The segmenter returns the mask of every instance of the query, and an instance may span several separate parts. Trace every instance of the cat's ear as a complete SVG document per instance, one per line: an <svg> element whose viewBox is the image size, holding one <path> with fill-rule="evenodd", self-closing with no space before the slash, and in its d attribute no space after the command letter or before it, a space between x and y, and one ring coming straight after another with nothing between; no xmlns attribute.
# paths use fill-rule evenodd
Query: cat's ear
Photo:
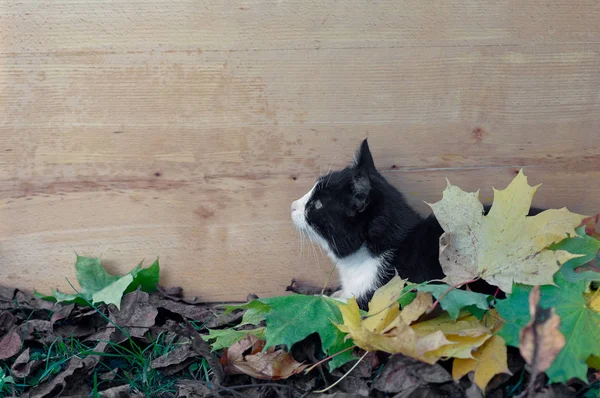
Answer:
<svg viewBox="0 0 600 398"><path fill-rule="evenodd" d="M367 170L359 168L354 175L352 181L350 206L351 208L350 215L354 215L363 211L364 211L368 204L369 200L369 196L371 189L371 181L370 176Z"/></svg>
<svg viewBox="0 0 600 398"><path fill-rule="evenodd" d="M375 166L373 158L368 145L366 137L361 144L355 155L354 160L354 167L360 170L366 171L367 173L375 171Z"/></svg>

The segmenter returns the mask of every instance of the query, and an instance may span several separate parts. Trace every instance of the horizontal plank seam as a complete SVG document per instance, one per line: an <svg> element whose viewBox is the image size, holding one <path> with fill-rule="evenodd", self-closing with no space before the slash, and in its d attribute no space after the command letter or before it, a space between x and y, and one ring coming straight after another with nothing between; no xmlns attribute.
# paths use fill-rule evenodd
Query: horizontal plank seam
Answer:
<svg viewBox="0 0 600 398"><path fill-rule="evenodd" d="M375 46L357 46L335 47L307 47L285 48L261 48L239 49L210 49L204 50L200 49L178 50L170 50L164 51L152 49L144 50L112 51L63 51L29 52L25 53L15 52L4 53L0 52L0 58L21 57L56 56L110 55L122 55L143 54L156 52L161 54L182 53L222 53L249 52L272 52L320 50L356 50L389 49L411 49L422 48L426 49L443 48L477 48L500 47L516 47L531 48L561 46L580 45L598 45L600 42L594 41L578 41L571 42L523 44L519 43L475 44L424 45Z"/></svg>

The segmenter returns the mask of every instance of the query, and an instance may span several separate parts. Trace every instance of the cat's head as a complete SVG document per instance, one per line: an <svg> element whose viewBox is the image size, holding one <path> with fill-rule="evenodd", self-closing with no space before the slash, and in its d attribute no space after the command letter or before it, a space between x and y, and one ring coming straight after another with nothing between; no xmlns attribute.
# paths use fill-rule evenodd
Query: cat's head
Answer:
<svg viewBox="0 0 600 398"><path fill-rule="evenodd" d="M382 202L381 184L388 184L377 171L366 138L360 146L351 165L341 170L332 172L324 176L319 177L313 188L301 198L293 202L291 206L291 216L296 227L319 243L334 257L341 258L351 254L359 249L364 243L367 237L367 230L369 222L373 215L373 208Z"/></svg>

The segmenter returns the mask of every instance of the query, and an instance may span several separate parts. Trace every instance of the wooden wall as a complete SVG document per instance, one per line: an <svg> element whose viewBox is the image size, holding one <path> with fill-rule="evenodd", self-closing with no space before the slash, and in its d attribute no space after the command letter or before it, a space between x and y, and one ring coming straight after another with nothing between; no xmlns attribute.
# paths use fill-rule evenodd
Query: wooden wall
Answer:
<svg viewBox="0 0 600 398"><path fill-rule="evenodd" d="M378 167L423 211L422 200L439 200L446 178L466 189L482 188L482 199L490 200L492 186L503 187L522 166L532 183L544 183L536 198L536 205L563 207L588 214L600 209L600 2L596 0L521 0L244 1L200 0L182 1L0 0L0 276L3 283L46 291L54 285L69 290L64 277L73 278L74 253L102 257L113 272L126 272L139 261L160 255L165 285L178 285L206 300L243 300L248 292L263 295L280 294L292 278L322 283L331 267L329 261L308 246L302 252L288 214L290 203L310 188L317 173L346 164L362 138L368 136Z"/></svg>

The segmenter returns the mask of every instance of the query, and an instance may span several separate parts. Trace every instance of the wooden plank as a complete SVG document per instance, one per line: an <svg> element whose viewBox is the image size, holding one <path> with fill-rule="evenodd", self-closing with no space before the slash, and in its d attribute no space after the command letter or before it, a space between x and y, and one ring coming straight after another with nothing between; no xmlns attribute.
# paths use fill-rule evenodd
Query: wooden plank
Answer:
<svg viewBox="0 0 600 398"><path fill-rule="evenodd" d="M248 292L263 295L280 294L292 277L322 284L331 264L314 249L305 246L302 258L289 216L289 203L310 188L317 173L346 164L359 141L368 135L379 167L422 212L427 210L421 200L437 201L447 178L466 189L482 188L482 199L490 201L489 185L504 186L522 165L533 183L545 182L536 199L536 206L568 207L575 211L591 213L600 208L600 191L594 183L600 176L600 3L594 0L516 1L483 2L459 0L427 2L406 0L324 2L246 1L233 4L217 1L118 1L102 2L61 0L50 3L29 0L0 2L0 278L23 288L68 287L62 276L73 278L73 253L103 257L114 272L126 272L142 258L162 257L164 285L179 285L206 300L242 300Z"/></svg>
<svg viewBox="0 0 600 398"><path fill-rule="evenodd" d="M69 291L64 277L74 280L73 266L74 252L84 255L103 257L112 272L126 272L144 257L148 262L159 255L163 266L162 284L183 286L187 293L212 301L244 300L248 293L256 293L262 296L281 294L292 278L316 284L323 283L331 266L329 260L321 255L318 248L305 245L301 256L298 237L289 218L289 204L312 186L312 177L302 177L295 180L283 176L262 179L222 178L208 181L200 180L167 189L155 187L112 189L108 191L89 192L82 186L81 191L30 196L4 202L0 210L3 221L0 225L0 253L3 281L24 288L35 288L45 291L54 285ZM431 202L439 200L447 176L456 184L467 190L482 188L481 199L488 202L491 197L491 185L502 188L514 175L516 169L501 167L447 171L403 171L385 172L386 177L405 192L409 201L425 211L422 200ZM570 210L589 213L600 208L600 195L590 194L590 183L600 178L600 171L574 172L543 167L525 168L531 184L544 182L534 205L559 207L569 203Z"/></svg>
<svg viewBox="0 0 600 398"><path fill-rule="evenodd" d="M155 51L160 54L176 51L189 52L236 50L320 48L408 47L537 44L552 43L581 43L600 42L600 6L596 0L545 0L530 1L510 0L489 1L459 0L424 2L416 0L367 2L360 0L332 1L245 1L233 3L224 1L114 1L104 2L65 0L49 3L32 0L14 2L3 0L0 7L0 24L3 28L1 54L95 53L134 52Z"/></svg>
<svg viewBox="0 0 600 398"><path fill-rule="evenodd" d="M101 65L91 56L9 57L0 72L0 102L7 111L0 127L0 178L10 181L0 189L5 197L35 189L59 182L95 179L152 179L157 171L171 179L208 178L212 176L263 176L269 174L313 174L333 163L338 167L345 161L339 154L352 149L365 136L371 137L374 146L383 149L378 159L382 168L432 168L562 164L577 169L587 169L600 162L600 75L599 71L600 45L562 46L546 48L492 49L449 48L384 50L380 49L234 53L216 53L196 55L172 54L160 59L144 54L106 55Z"/></svg>

